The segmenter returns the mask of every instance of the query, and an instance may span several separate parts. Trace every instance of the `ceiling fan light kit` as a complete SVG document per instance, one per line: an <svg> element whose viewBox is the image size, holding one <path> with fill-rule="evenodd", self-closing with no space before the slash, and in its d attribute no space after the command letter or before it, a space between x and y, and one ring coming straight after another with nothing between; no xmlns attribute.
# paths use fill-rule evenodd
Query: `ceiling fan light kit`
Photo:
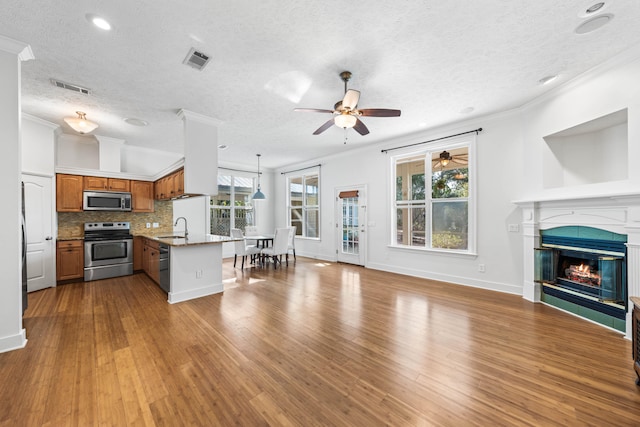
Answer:
<svg viewBox="0 0 640 427"><path fill-rule="evenodd" d="M86 119L86 114L81 111L76 111L77 117L65 117L64 120L72 129L81 134L85 134L90 132L94 130L100 126L96 123Z"/></svg>
<svg viewBox="0 0 640 427"><path fill-rule="evenodd" d="M357 109L357 105L360 97L360 92L352 89L347 89L347 82L351 79L352 73L348 71L343 71L340 76L344 83L345 93L343 99L335 104L333 110L324 109L302 108L297 108L293 111L304 112L332 113L334 117L326 122L312 134L317 135L321 134L333 125L344 129L353 128L361 135L365 135L369 133L368 127L358 118L363 116L382 117L396 117L401 115L401 110L383 109Z"/></svg>

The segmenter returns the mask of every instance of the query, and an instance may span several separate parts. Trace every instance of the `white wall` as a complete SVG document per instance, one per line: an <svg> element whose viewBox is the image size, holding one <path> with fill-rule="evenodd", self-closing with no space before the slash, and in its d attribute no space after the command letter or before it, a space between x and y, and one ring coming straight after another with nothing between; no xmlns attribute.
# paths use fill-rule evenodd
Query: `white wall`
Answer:
<svg viewBox="0 0 640 427"><path fill-rule="evenodd" d="M0 221L5 227L2 238L3 243L0 249L0 317L0 352L23 347L26 343L26 334L22 324L21 262L22 258L21 219L21 194L20 190L21 168L20 137L21 130L20 81L20 71L21 67L19 55L24 55L26 50L32 59L28 45L0 36L0 95L0 139L2 143L2 156L0 156L0 173L2 178L3 202L0 212Z"/></svg>
<svg viewBox="0 0 640 427"><path fill-rule="evenodd" d="M173 202L173 225L179 217L184 217L187 221L187 227L190 236L194 236L198 235L202 236L210 233L209 220L209 196L198 196L175 200ZM181 219L177 226L174 226L174 233L182 235L185 230L185 222Z"/></svg>
<svg viewBox="0 0 640 427"><path fill-rule="evenodd" d="M59 128L59 126L30 115L22 114L22 133L21 137L22 145L22 172L53 177L55 173L55 133Z"/></svg>
<svg viewBox="0 0 640 427"><path fill-rule="evenodd" d="M376 225L367 227L366 267L371 268L516 293L521 293L521 244L518 233L508 233L508 224L519 224L520 216L516 206L511 203L521 193L521 128L518 114L511 112L491 118L466 123L398 140L346 152L342 155L313 160L309 165L321 163L321 240L296 239L296 254L335 261L337 244L335 236L335 188L353 185L368 185L368 194L367 223ZM389 247L391 232L391 154L382 154L381 149L423 141L478 128L485 129L477 136L478 180L478 235L477 256L445 254ZM276 226L283 226L286 222L286 178L278 174L276 178L276 190L278 197L275 214ZM477 272L479 263L485 264L486 273ZM296 165L295 169L306 165Z"/></svg>
<svg viewBox="0 0 640 427"><path fill-rule="evenodd" d="M367 229L368 239L366 266L371 268L521 294L523 269L522 230L508 232L509 224L518 225L521 221L521 212L513 202L535 194L545 194L549 197L565 197L578 194L610 194L614 192L639 192L640 170L637 166L640 155L640 89L636 79L640 72L640 59L624 56L570 83L519 109L454 125L406 138L347 152L339 156L310 160L308 165L321 163L321 240L297 239L296 247L297 254L335 261L334 212L334 188L365 183L368 187L368 221L376 225ZM380 153L380 148L389 148L477 128L485 129L477 136L477 238L477 256L466 256L409 250L389 247L391 204L390 183L391 169L388 157ZM612 182L564 186L560 188L545 188L543 159L550 149L543 137L611 113L628 107L628 156L616 156L616 161L622 162L621 170L628 169L629 179ZM275 175L275 225L286 224L286 190L284 177ZM478 264L485 264L486 273L478 272ZM613 152L620 153L620 145L616 143ZM606 179L617 178L623 175L610 174ZM289 167L295 169L308 164Z"/></svg>

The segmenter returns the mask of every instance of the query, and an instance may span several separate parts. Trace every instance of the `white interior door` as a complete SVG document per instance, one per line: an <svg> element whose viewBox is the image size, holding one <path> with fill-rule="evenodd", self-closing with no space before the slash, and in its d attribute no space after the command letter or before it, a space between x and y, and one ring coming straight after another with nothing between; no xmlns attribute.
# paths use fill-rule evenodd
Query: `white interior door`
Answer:
<svg viewBox="0 0 640 427"><path fill-rule="evenodd" d="M22 178L25 188L25 212L27 244L27 288L28 292L36 291L42 289L55 286L55 275L54 242L52 233L53 223L53 210L52 201L53 181L52 177L46 177L23 174Z"/></svg>
<svg viewBox="0 0 640 427"><path fill-rule="evenodd" d="M338 262L342 262L365 266L366 232L366 188L363 186L354 186L352 187L340 188L336 189L336 204L337 258Z"/></svg>

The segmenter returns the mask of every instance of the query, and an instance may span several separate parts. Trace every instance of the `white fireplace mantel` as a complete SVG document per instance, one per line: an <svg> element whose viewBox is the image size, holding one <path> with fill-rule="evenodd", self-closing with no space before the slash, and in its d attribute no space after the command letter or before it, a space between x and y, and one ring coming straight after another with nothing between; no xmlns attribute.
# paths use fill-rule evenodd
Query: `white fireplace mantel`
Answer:
<svg viewBox="0 0 640 427"><path fill-rule="evenodd" d="M628 296L640 296L640 193L612 193L611 194L585 195L565 195L561 197L543 197L514 201L521 209L522 215L523 249L523 298L533 302L541 302L541 284L534 282L534 249L540 246L540 231L561 226L587 226L627 235L627 274ZM633 306L629 300L626 321L626 337L631 339L631 310Z"/></svg>

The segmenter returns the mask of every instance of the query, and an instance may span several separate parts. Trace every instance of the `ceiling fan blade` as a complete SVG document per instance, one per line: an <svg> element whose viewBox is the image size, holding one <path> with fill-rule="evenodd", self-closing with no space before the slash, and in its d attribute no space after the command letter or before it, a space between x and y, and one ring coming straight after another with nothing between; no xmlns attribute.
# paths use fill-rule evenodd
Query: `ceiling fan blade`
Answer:
<svg viewBox="0 0 640 427"><path fill-rule="evenodd" d="M334 119L332 118L326 122L319 128L314 132L313 131L313 135L318 135L323 132L325 131L333 125L334 125Z"/></svg>
<svg viewBox="0 0 640 427"><path fill-rule="evenodd" d="M343 108L347 108L350 110L355 110L356 107L359 100L360 94L360 92L356 90L349 89L345 94L343 99L342 102L342 106Z"/></svg>
<svg viewBox="0 0 640 427"><path fill-rule="evenodd" d="M401 110L387 109L361 109L359 111L361 116L385 117L396 117L401 115Z"/></svg>
<svg viewBox="0 0 640 427"><path fill-rule="evenodd" d="M365 135L369 134L369 130L368 129L365 125L360 119L356 118L356 123L353 128L354 129L361 135Z"/></svg>
<svg viewBox="0 0 640 427"><path fill-rule="evenodd" d="M295 108L294 111L299 112L309 112L328 113L333 113L333 110L322 109L306 108Z"/></svg>
<svg viewBox="0 0 640 427"><path fill-rule="evenodd" d="M455 158L455 156L452 160L452 162L462 165L468 165L468 160L465 159Z"/></svg>

